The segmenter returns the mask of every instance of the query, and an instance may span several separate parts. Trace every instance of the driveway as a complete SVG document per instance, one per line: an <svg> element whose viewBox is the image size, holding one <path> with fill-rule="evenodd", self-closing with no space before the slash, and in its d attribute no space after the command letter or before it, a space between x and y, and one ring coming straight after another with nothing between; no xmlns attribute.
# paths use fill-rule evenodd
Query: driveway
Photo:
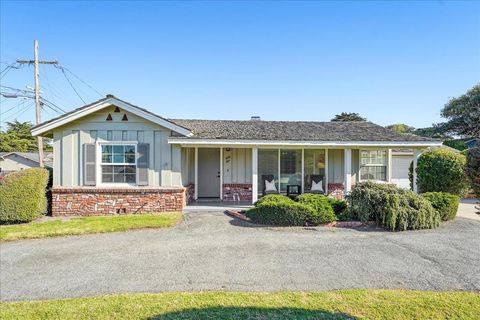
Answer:
<svg viewBox="0 0 480 320"><path fill-rule="evenodd" d="M437 230L398 232L387 232L373 228L353 229L319 228L269 228L255 226L234 220L220 212L198 211L186 213L185 220L176 227L166 230L149 230L48 239L19 241L0 245L1 272L0 277L0 294L2 300L26 300L74 297L129 292L193 291L210 290L268 291L285 290L326 290L348 288L403 288L425 290L480 290L480 222L473 213L473 204L462 204L463 214L454 221L445 223Z"/></svg>

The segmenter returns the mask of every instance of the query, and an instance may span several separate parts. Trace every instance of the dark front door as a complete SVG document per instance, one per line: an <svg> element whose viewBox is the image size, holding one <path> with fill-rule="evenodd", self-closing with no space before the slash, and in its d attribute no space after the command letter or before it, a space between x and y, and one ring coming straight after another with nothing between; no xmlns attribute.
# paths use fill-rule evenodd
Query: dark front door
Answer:
<svg viewBox="0 0 480 320"><path fill-rule="evenodd" d="M198 148L198 198L220 198L220 149L216 148Z"/></svg>

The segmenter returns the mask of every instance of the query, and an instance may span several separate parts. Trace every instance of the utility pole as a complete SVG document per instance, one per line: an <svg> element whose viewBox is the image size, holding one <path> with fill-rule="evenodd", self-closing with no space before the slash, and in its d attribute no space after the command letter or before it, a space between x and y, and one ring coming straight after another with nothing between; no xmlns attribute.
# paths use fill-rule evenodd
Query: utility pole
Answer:
<svg viewBox="0 0 480 320"><path fill-rule="evenodd" d="M36 109L36 125L41 124L41 112L40 91L39 68L39 64L50 64L55 65L59 62L55 60L45 61L39 61L38 45L38 41L34 39L34 60L17 60L17 63L22 64L34 64L35 101ZM44 168L43 140L42 136L37 136L38 151L39 159L39 166Z"/></svg>

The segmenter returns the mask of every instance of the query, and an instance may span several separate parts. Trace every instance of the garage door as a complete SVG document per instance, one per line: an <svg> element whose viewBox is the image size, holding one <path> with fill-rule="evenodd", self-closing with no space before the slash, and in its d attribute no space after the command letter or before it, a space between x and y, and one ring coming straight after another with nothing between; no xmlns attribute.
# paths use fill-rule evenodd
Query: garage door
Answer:
<svg viewBox="0 0 480 320"><path fill-rule="evenodd" d="M410 184L408 176L409 170L409 166L412 160L412 156L392 156L392 182L396 184L399 187L408 189L410 188Z"/></svg>

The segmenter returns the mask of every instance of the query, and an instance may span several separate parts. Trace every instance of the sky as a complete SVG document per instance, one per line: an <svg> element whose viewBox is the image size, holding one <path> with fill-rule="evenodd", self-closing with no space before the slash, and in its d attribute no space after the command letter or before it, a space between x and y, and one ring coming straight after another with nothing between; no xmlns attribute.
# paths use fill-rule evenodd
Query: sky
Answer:
<svg viewBox="0 0 480 320"><path fill-rule="evenodd" d="M440 110L450 98L461 95L480 81L480 2L452 2L442 1L420 2L274 2L233 1L193 2L101 2L36 2L2 1L0 5L0 50L1 72L18 58L33 59L33 39L39 40L40 59L56 59L67 71L48 65L41 65L40 72L42 96L53 104L42 111L42 121L58 115L55 107L68 111L98 99L108 93L165 117L212 119L248 119L254 115L266 120L297 120L328 121L336 114L343 112L356 112L373 122L383 125L403 123L416 127L426 127L441 121ZM0 99L0 124L16 119L35 122L35 113L31 99ZM27 90L33 86L33 66L24 65L2 73L1 85ZM1 87L1 92L12 92L9 88Z"/></svg>

